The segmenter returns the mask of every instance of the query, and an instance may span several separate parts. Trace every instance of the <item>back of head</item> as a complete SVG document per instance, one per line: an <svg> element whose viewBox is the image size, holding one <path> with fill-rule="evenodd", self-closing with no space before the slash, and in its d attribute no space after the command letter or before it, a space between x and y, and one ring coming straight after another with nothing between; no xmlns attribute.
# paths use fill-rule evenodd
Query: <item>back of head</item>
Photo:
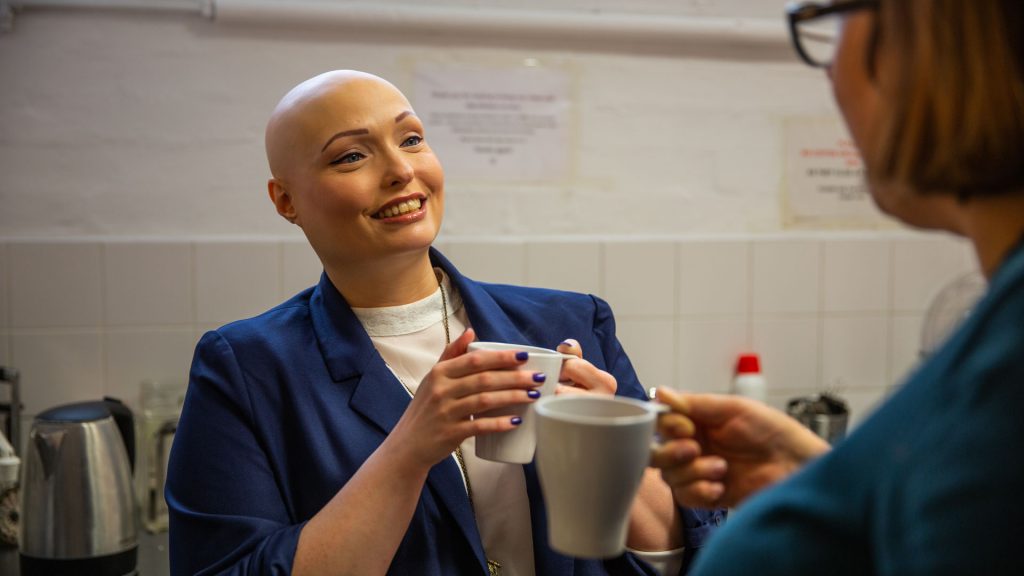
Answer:
<svg viewBox="0 0 1024 576"><path fill-rule="evenodd" d="M877 179L905 184L922 193L951 192L966 197L1024 191L1024 32L1024 3L1020 0L881 0L874 53L883 108L878 140L866 159Z"/></svg>

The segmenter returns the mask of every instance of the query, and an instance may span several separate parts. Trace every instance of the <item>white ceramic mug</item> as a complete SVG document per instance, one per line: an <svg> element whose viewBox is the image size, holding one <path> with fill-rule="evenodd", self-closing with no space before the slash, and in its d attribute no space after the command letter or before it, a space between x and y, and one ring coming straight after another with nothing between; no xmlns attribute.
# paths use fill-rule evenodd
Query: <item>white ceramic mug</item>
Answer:
<svg viewBox="0 0 1024 576"><path fill-rule="evenodd" d="M586 558L607 558L619 556L624 552L631 506L649 462L658 413L668 409L664 405L621 397L588 395L566 395L542 399L535 406L537 421L537 470L547 510L549 542L554 550L570 556Z"/></svg>
<svg viewBox="0 0 1024 576"><path fill-rule="evenodd" d="M532 403L526 403L493 410L479 415L488 417L499 416L518 416L523 420L515 429L505 432L480 435L475 438L475 452L477 457L489 460L511 463L530 463L533 459L536 445L535 416ZM468 347L471 352L475 350L513 350L527 352L529 356L526 362L520 365L519 369L534 372L543 372L546 376L545 382L537 387L543 397L553 395L557 385L563 360L572 356L548 349L516 344L492 342L471 342Z"/></svg>

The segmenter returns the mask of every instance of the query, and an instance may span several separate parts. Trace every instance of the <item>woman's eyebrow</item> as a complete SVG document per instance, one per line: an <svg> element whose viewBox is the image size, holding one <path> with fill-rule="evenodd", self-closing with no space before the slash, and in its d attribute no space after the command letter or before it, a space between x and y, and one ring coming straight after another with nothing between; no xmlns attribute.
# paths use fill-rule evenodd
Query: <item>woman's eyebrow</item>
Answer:
<svg viewBox="0 0 1024 576"><path fill-rule="evenodd" d="M339 132L330 137L324 145L321 152L325 151L328 146L335 140L338 138L347 136L368 134L370 132L366 129L354 129L351 130Z"/></svg>
<svg viewBox="0 0 1024 576"><path fill-rule="evenodd" d="M413 111L411 110L406 110L401 113L395 118L395 123L399 122L406 117L410 115L415 115Z"/></svg>

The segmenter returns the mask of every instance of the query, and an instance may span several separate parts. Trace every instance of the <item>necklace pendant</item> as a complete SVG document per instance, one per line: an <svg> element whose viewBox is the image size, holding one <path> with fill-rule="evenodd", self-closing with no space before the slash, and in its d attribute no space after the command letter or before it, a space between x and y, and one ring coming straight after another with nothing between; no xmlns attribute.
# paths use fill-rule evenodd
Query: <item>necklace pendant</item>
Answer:
<svg viewBox="0 0 1024 576"><path fill-rule="evenodd" d="M491 560L487 560L487 567L489 576L500 576L501 572L501 566L498 562Z"/></svg>

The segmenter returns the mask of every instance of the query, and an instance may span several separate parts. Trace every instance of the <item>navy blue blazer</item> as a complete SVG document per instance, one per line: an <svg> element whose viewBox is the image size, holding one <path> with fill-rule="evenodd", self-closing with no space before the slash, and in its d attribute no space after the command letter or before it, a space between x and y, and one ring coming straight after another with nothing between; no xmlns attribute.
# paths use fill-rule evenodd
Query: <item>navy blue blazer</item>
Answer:
<svg viewBox="0 0 1024 576"><path fill-rule="evenodd" d="M306 521L319 511L356 472L398 422L411 398L388 369L344 299L324 274L318 284L259 316L227 325L204 335L196 347L186 399L170 458L166 495L170 513L171 574L290 574L299 534ZM471 324L481 340L512 342L552 348L569 336L579 340L587 360L617 377L619 394L644 399L644 391L614 334L614 321L608 304L592 296L540 289L477 283L462 276L441 254L431 250L432 261L446 271L463 300ZM412 520L387 573L396 575L487 575L482 545L457 464L447 457L431 469ZM524 466L531 516L537 575L654 574L629 554L606 562L568 558L551 550L547 543L546 515L533 463ZM721 521L722 513L684 511L688 547L699 548L707 532Z"/></svg>

